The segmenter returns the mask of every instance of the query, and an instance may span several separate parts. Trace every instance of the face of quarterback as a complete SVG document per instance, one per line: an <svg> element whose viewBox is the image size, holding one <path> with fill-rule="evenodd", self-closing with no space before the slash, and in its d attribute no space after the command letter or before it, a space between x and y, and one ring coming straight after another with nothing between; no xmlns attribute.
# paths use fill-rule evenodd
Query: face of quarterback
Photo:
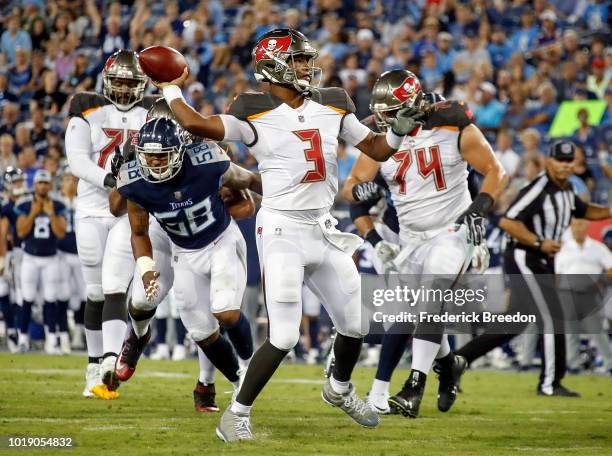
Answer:
<svg viewBox="0 0 612 456"><path fill-rule="evenodd" d="M310 62L312 57L305 54L298 54L293 56L292 60L293 64L292 68L295 70L296 76L298 80L306 80L311 83L311 71Z"/></svg>

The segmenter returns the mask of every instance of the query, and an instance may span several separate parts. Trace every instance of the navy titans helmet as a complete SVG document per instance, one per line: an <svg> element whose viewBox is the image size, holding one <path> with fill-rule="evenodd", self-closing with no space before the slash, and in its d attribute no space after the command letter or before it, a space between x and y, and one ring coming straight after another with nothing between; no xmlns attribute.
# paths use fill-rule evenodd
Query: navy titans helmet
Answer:
<svg viewBox="0 0 612 456"><path fill-rule="evenodd" d="M182 138L182 128L172 119L160 117L152 119L145 123L140 130L138 136L138 142L135 146L137 162L142 176L147 181L156 183L166 181L174 177L181 169L184 150Z"/></svg>
<svg viewBox="0 0 612 456"><path fill-rule="evenodd" d="M17 197L27 192L27 187L25 184L25 175L23 171L19 168L8 166L4 173L3 178L4 189L13 196ZM22 182L22 185L14 185L18 182Z"/></svg>

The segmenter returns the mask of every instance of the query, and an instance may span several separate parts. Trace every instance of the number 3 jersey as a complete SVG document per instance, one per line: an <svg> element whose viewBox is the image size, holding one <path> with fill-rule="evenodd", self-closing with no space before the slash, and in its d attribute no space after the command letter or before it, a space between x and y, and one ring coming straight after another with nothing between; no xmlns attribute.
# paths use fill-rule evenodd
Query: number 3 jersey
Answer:
<svg viewBox="0 0 612 456"><path fill-rule="evenodd" d="M315 89L298 109L292 108L270 93L243 93L238 95L230 107L227 115L220 116L224 123L226 140L242 140L258 162L263 186L262 207L283 211L299 211L331 208L338 189L337 147L339 137L354 146L365 139L371 130L358 122L354 114L355 107L345 90L339 88Z"/></svg>
<svg viewBox="0 0 612 456"><path fill-rule="evenodd" d="M452 101L438 103L423 127L415 137L406 136L397 152L388 160L381 164L380 172L388 183L401 228L411 231L425 231L440 228L450 224L468 207L471 201L467 183L467 165L459 151L460 132L471 123L471 115L463 103Z"/></svg>
<svg viewBox="0 0 612 456"><path fill-rule="evenodd" d="M57 254L58 241L51 228L51 221L48 215L44 212L40 212L35 218L32 228L26 237L22 239L22 244L24 251L32 255L39 256L51 256ZM14 211L18 217L22 215L26 216L30 213L33 196L27 196L17 200ZM55 215L65 216L65 205L55 198L51 198L53 205Z"/></svg>
<svg viewBox="0 0 612 456"><path fill-rule="evenodd" d="M76 214L78 218L85 216L110 217L108 193L104 188L104 179L111 169L111 160L116 148L122 149L124 144L135 136L146 121L147 113L156 98L147 96L128 111L120 111L109 101L100 94L84 92L75 94L71 101L69 112L71 120L66 132L66 150L72 172L79 178ZM73 120L76 118L86 123Z"/></svg>
<svg viewBox="0 0 612 456"><path fill-rule="evenodd" d="M126 163L121 168L118 181L118 190L123 197L137 204L156 218L162 228L169 236L173 243L182 248L195 250L203 248L218 238L229 225L231 218L219 194L223 174L229 169L230 161L226 153L214 143L204 142L186 146L181 171L171 180L155 183L142 179L136 160Z"/></svg>

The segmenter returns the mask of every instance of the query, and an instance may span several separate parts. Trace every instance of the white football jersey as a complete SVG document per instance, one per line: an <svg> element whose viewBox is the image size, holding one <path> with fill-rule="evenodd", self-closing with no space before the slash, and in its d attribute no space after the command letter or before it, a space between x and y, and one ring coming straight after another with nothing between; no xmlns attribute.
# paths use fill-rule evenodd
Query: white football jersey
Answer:
<svg viewBox="0 0 612 456"><path fill-rule="evenodd" d="M338 190L338 174L337 149L339 137L354 145L362 141L371 130L357 122L353 113L355 108L347 93L339 88L314 90L311 97L298 109L293 109L269 93L243 93L236 98L228 113L239 119L249 123L255 135L254 141L247 145L258 163L263 185L262 207L283 211L298 211L327 209L331 207Z"/></svg>
<svg viewBox="0 0 612 456"><path fill-rule="evenodd" d="M121 111L101 95L87 92L76 94L71 102L70 115L82 118L89 124L89 137L77 138L78 143L89 151L89 157L81 157L89 163L71 161L71 167L96 165L107 172L111 171L111 160L117 146L122 150L125 143L132 140L146 121L147 113L155 98L147 97L128 111ZM92 216L105 217L110 216L107 190L80 177L78 185L76 217ZM83 134L83 130L73 131L69 128L66 134ZM78 169L73 169L74 174L81 174Z"/></svg>
<svg viewBox="0 0 612 456"><path fill-rule="evenodd" d="M400 225L400 230L423 231L438 229L450 225L472 202L468 188L467 179L468 174L466 161L461 156L458 143L461 130L471 122L470 115L462 104L455 102L443 102L430 116L426 124L415 137L406 136L397 152L388 160L381 164L380 170L389 187Z"/></svg>

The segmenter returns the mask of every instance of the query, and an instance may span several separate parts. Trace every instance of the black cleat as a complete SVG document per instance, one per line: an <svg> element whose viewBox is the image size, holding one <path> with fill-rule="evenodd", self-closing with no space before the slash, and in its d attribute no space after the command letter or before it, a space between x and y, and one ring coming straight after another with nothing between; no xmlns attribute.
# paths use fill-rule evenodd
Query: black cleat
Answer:
<svg viewBox="0 0 612 456"><path fill-rule="evenodd" d="M195 411L205 413L210 413L219 412L219 408L215 401L216 394L215 389L214 383L206 385L198 381L195 388L193 392Z"/></svg>
<svg viewBox="0 0 612 456"><path fill-rule="evenodd" d="M139 338L135 333L133 329L130 329L130 333L127 339L123 343L122 349L116 362L114 375L122 382L129 380L134 373L139 359L141 356L143 351L151 337L151 328L149 327L146 334Z"/></svg>
<svg viewBox="0 0 612 456"><path fill-rule="evenodd" d="M390 413L401 413L404 417L417 418L419 412L420 404L422 400L425 388L426 375L417 371L412 371L409 378L405 383L401 391L395 395L390 397L388 402L392 412Z"/></svg>
<svg viewBox="0 0 612 456"><path fill-rule="evenodd" d="M465 358L459 355L454 355L453 365L449 368L445 368L438 363L434 365L433 370L437 373L439 377L438 400L437 405L439 410L443 412L449 411L455 402L459 388L461 377L467 368L467 362Z"/></svg>
<svg viewBox="0 0 612 456"><path fill-rule="evenodd" d="M558 386L553 386L552 391L544 392L541 387L538 387L537 394L542 396L546 396L577 397L581 397L580 393L573 391L569 390L561 385Z"/></svg>

